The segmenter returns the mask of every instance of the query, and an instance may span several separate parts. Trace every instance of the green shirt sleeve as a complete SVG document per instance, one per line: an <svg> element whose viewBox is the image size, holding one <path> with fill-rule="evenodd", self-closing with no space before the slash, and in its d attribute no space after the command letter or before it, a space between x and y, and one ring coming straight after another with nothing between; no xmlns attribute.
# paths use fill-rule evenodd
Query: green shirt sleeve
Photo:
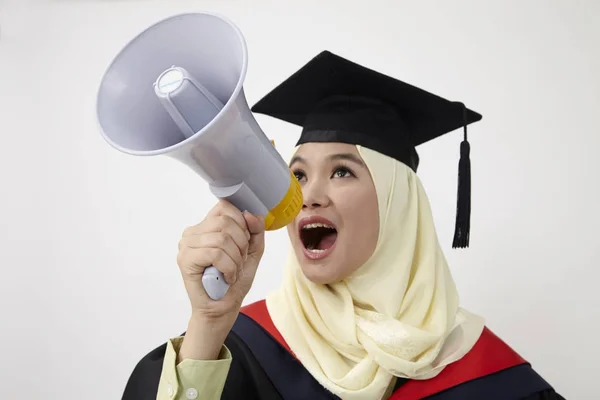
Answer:
<svg viewBox="0 0 600 400"><path fill-rule="evenodd" d="M183 336L168 340L156 400L216 400L220 399L232 360L231 353L227 347L223 346L217 360L184 360L177 366L177 355L183 340Z"/></svg>

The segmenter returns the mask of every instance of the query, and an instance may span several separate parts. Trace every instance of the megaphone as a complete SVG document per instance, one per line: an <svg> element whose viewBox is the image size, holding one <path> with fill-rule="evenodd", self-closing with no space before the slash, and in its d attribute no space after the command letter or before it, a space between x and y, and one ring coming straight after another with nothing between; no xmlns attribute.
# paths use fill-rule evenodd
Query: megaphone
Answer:
<svg viewBox="0 0 600 400"><path fill-rule="evenodd" d="M228 200L241 211L246 211L265 217L265 230L274 230L284 227L296 217L302 206L302 193L299 183L277 150L261 129L250 110L243 89L248 60L246 42L239 28L224 16L208 13L188 13L172 16L155 23L132 39L116 56L103 75L97 96L96 112L98 125L103 138L115 149L134 156L168 156L186 165L207 182L212 193L218 198ZM221 299L230 287L215 266L210 266L203 274L203 284L208 296L215 300Z"/></svg>

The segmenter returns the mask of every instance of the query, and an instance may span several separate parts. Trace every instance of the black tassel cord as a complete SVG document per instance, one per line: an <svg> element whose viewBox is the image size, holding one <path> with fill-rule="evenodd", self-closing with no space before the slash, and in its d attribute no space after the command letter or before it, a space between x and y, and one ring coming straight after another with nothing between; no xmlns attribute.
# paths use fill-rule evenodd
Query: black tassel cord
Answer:
<svg viewBox="0 0 600 400"><path fill-rule="evenodd" d="M458 194L457 199L456 222L453 243L453 248L465 248L469 246L470 234L471 193L471 174L470 151L470 145L467 136L467 109L463 105L464 131L464 138L460 147L460 158L458 172Z"/></svg>

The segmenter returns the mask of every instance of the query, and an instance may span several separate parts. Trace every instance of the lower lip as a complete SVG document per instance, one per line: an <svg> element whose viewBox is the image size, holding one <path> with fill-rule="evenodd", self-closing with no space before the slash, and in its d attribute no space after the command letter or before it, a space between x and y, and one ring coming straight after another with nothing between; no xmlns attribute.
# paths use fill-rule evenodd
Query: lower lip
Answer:
<svg viewBox="0 0 600 400"><path fill-rule="evenodd" d="M337 241L336 240L331 247L324 251L316 252L312 252L306 248L304 246L303 248L304 256L311 260L321 260L325 258L331 254L335 248L336 246Z"/></svg>

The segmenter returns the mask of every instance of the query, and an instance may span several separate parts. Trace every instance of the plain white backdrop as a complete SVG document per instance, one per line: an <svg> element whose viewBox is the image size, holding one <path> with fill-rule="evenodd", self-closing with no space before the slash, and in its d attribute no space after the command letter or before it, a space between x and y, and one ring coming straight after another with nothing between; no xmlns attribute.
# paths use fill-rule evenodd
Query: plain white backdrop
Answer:
<svg viewBox="0 0 600 400"><path fill-rule="evenodd" d="M324 48L452 99L461 100L485 117L470 129L473 171L472 245L468 251L451 250L461 130L421 147L420 175L430 196L439 233L461 294L463 306L486 317L490 327L518 351L568 399L595 399L597 394L600 276L599 270L600 140L600 3L593 1L351 1L240 1L52 1L0 0L0 269L0 397L7 399L118 399L133 367L145 353L186 329L189 307L176 263L177 245L182 229L200 221L215 201L203 181L179 164L165 158L135 158L118 153L102 141L95 124L95 96L100 77L113 56L130 38L161 18L180 12L208 11L221 13L236 22L247 38L250 65L244 91L252 104ZM247 303L258 299L277 286L288 243L284 230L268 234L266 253ZM299 132L298 128L261 116L256 118L287 159Z"/></svg>

